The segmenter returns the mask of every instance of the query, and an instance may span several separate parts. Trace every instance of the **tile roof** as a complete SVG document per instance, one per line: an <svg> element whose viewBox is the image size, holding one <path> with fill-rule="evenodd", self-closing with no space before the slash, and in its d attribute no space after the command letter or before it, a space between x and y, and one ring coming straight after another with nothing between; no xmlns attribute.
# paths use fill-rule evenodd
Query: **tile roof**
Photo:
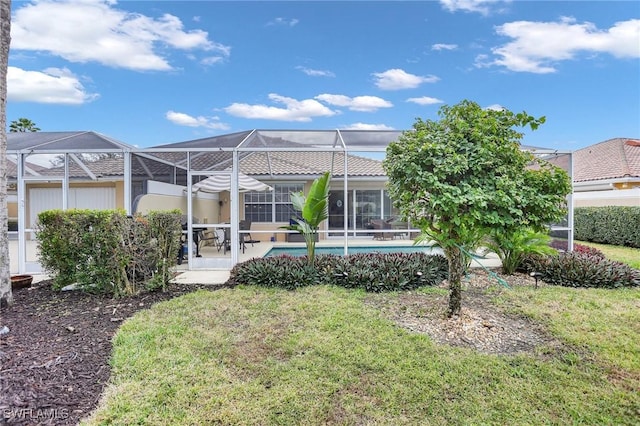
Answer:
<svg viewBox="0 0 640 426"><path fill-rule="evenodd" d="M344 154L327 152L257 152L255 153L240 153L240 171L245 174L255 176L272 176L276 177L320 175L328 170L332 170L333 176L343 176L344 166ZM147 176L151 179L157 179L161 176L170 176L173 172L172 166L149 158L154 156L170 162L177 162L181 167L185 167L184 154L181 156L176 153L164 153L160 152L145 156L133 155L131 165L133 177ZM230 152L204 152L193 155L191 163L192 170L211 171L218 171L229 170L232 162ZM119 155L108 158L103 158L96 161L83 161L84 165L98 178L118 178L123 175L124 167L123 157ZM376 177L385 176L381 161L353 155L348 155L348 165L349 175L353 177ZM83 178L88 179L89 175L77 162L70 159L69 164L69 178ZM40 174L51 176L62 176L64 172L64 167L39 168ZM16 176L14 171L8 175Z"/></svg>
<svg viewBox="0 0 640 426"><path fill-rule="evenodd" d="M270 152L268 156L264 153L253 153L242 160L239 167L243 173L256 176L272 175L277 176L318 175L330 169L333 176L344 176L344 153L340 152L333 153L329 152ZM382 162L378 160L349 154L347 160L349 177L378 177L386 175L382 167Z"/></svg>
<svg viewBox="0 0 640 426"><path fill-rule="evenodd" d="M574 182L580 182L628 177L636 177L640 178L640 140L625 138L615 138L592 145L575 151L573 154L574 174L573 178Z"/></svg>

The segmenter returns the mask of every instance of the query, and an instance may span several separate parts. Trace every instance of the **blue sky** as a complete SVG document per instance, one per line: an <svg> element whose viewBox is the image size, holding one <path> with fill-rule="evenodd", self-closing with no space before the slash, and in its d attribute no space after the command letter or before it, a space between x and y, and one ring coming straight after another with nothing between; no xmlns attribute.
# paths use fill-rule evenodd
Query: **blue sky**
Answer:
<svg viewBox="0 0 640 426"><path fill-rule="evenodd" d="M12 37L8 77L7 122L26 116L44 131L94 130L135 146L144 147L251 129L410 129L416 118L436 119L439 107L469 98L484 107L500 107L546 117L547 122L535 132L527 132L523 144L572 150L616 137L640 138L640 1L506 1L494 0L282 2L40 0L27 2L12 1Z"/></svg>

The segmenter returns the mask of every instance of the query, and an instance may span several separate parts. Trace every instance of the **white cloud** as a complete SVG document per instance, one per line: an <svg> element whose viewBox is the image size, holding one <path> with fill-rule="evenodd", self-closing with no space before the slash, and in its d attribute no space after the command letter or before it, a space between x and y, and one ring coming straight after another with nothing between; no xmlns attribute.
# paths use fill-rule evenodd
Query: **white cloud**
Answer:
<svg viewBox="0 0 640 426"><path fill-rule="evenodd" d="M476 12L486 16L491 12L494 7L501 4L510 2L510 0L440 0L441 5L450 12L462 11L467 12Z"/></svg>
<svg viewBox="0 0 640 426"><path fill-rule="evenodd" d="M439 51L442 50L454 50L458 48L458 44L450 44L438 43L432 45L431 50Z"/></svg>
<svg viewBox="0 0 640 426"><path fill-rule="evenodd" d="M445 101L436 98L425 96L421 97L417 97L409 98L405 101L415 103L421 105L431 105L443 103Z"/></svg>
<svg viewBox="0 0 640 426"><path fill-rule="evenodd" d="M298 24L299 20L295 18L291 19L284 18L280 17L278 17L269 22L265 25L270 26L285 26L292 27Z"/></svg>
<svg viewBox="0 0 640 426"><path fill-rule="evenodd" d="M342 127L343 130L396 130L392 127L388 126L384 124L370 124L358 122L353 124Z"/></svg>
<svg viewBox="0 0 640 426"><path fill-rule="evenodd" d="M231 115L244 118L274 120L283 121L306 122L311 121L313 117L324 117L336 115L338 112L330 109L314 99L298 100L276 94L269 94L269 99L274 102L284 105L284 108L259 104L260 105L252 105L244 103L234 103L223 110Z"/></svg>
<svg viewBox="0 0 640 426"><path fill-rule="evenodd" d="M408 73L401 69L391 69L381 73L375 73L371 74L376 78L375 85L382 90L394 90L415 88L424 83L434 83L440 80L438 77L432 75L426 76L419 76Z"/></svg>
<svg viewBox="0 0 640 426"><path fill-rule="evenodd" d="M77 77L67 69L49 68L42 71L29 71L10 66L7 70L7 82L8 100L16 102L30 102L50 104L78 105L90 102L98 98L98 94L89 93Z"/></svg>
<svg viewBox="0 0 640 426"><path fill-rule="evenodd" d="M171 122L178 125L190 127L201 127L219 130L228 130L231 128L225 123L220 122L218 117L208 117L200 116L194 117L187 114L173 111L169 111L165 114L165 118Z"/></svg>
<svg viewBox="0 0 640 426"><path fill-rule="evenodd" d="M610 29L600 30L593 24L588 22L578 23L572 18L563 18L558 22L540 22L520 21L508 23L496 28L496 32L500 35L515 39L502 46L491 49L496 58L491 58L486 55L481 55L476 58L476 67L502 66L512 71L538 73L542 74L557 72L555 66L558 62L575 59L579 53L594 54L606 53L618 58L640 58L640 19L634 19L615 23Z"/></svg>
<svg viewBox="0 0 640 426"><path fill-rule="evenodd" d="M320 70L312 69L301 66L297 66L296 69L300 70L307 75L317 77L315 76L324 77L335 77L335 75L333 72L325 70Z"/></svg>
<svg viewBox="0 0 640 426"><path fill-rule="evenodd" d="M40 0L28 4L16 10L12 20L12 50L27 50L45 52L58 56L72 62L96 62L112 67L136 70L168 70L173 69L167 58L158 53L159 48L170 48L186 51L202 50L224 58L230 56L230 47L209 40L207 32L198 29L185 31L179 18L169 14L154 18L121 10L115 8L115 1L101 0Z"/></svg>
<svg viewBox="0 0 640 426"><path fill-rule="evenodd" d="M335 106L346 107L353 111L374 112L381 108L389 108L393 106L391 102L375 96L358 96L352 98L344 95L324 94L320 94L314 98Z"/></svg>
<svg viewBox="0 0 640 426"><path fill-rule="evenodd" d="M484 108L485 110L500 111L505 111L506 109L505 107L499 104L493 104Z"/></svg>

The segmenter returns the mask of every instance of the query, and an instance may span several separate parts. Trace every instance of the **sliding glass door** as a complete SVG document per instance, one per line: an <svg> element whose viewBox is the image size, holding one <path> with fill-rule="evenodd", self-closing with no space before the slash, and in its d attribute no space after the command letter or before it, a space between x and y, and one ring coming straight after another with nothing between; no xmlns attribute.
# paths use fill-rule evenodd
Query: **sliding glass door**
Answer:
<svg viewBox="0 0 640 426"><path fill-rule="evenodd" d="M345 223L345 203L347 213L346 217L349 236L365 237L370 235L371 221L377 219L382 219L386 220L394 216L395 209L394 209L386 191L382 189L356 189L347 191L346 200L344 190L339 190L331 191L329 197L329 214L328 223L330 232L328 236L342 236Z"/></svg>

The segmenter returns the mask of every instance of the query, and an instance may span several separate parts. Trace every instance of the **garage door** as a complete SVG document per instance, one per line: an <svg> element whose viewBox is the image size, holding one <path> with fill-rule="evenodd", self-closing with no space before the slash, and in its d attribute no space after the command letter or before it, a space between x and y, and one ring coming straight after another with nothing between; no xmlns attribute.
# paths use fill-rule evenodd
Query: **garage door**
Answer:
<svg viewBox="0 0 640 426"><path fill-rule="evenodd" d="M68 193L69 201L69 208L90 209L100 210L116 208L116 199L115 188L104 187L86 188L70 188ZM62 208L62 188L33 188L29 191L30 201L29 223L35 225L38 213L45 210L58 209Z"/></svg>

